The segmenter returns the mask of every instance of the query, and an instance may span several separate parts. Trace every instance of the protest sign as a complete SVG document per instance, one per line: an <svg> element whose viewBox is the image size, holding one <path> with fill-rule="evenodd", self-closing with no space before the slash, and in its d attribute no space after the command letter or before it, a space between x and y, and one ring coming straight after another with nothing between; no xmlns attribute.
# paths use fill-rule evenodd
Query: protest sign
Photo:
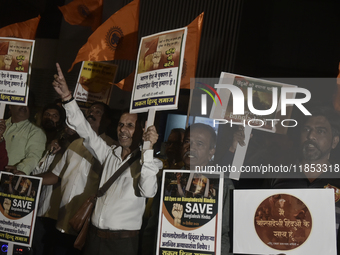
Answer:
<svg viewBox="0 0 340 255"><path fill-rule="evenodd" d="M0 37L0 103L18 105L27 105L28 97L28 90L29 78L32 60L34 45L34 41L14 38L4 37Z"/></svg>
<svg viewBox="0 0 340 255"><path fill-rule="evenodd" d="M210 115L210 118L215 119L225 119L235 124L247 125L264 131L285 134L288 128L280 124L283 119L289 119L292 111L292 106L288 106L287 109L286 114L282 115L281 112L280 96L282 87L287 87L294 88L297 86L277 82L253 78L229 73L222 72L220 78L219 84L233 85L235 89L239 89L240 93L233 92L233 97L230 97L231 93L230 89L221 88L217 88L217 92L222 100L221 104L213 105ZM243 101L242 108L244 108L243 114L234 114L235 110L233 106L235 100L240 108L241 101ZM271 113L262 115L254 113L255 109L263 112L266 110ZM285 96L289 99L295 98L295 93L287 93ZM251 99L251 105L254 109L249 109L249 99ZM249 95L248 88L252 88L252 94ZM276 95L273 91L276 90Z"/></svg>
<svg viewBox="0 0 340 255"><path fill-rule="evenodd" d="M102 102L108 105L110 100L112 90L112 86L116 75L118 66L113 64L100 62L87 61L83 61L82 64L81 70L79 74L76 86L74 93L74 98L78 101L91 103L96 101L98 102Z"/></svg>
<svg viewBox="0 0 340 255"><path fill-rule="evenodd" d="M161 198L161 204L159 217L160 221L158 232L157 254L196 254L220 254L221 244L221 231L223 191L223 173L217 173L213 174L192 172L184 170L164 170L163 175Z"/></svg>
<svg viewBox="0 0 340 255"><path fill-rule="evenodd" d="M0 240L7 242L30 247L32 243L33 234L37 209L41 186L41 178L24 175L13 175L1 171L0 176Z"/></svg>
<svg viewBox="0 0 340 255"><path fill-rule="evenodd" d="M178 97L180 85L186 39L187 31L187 27L179 29L173 30L160 33L145 37L141 39L137 60L136 72L134 82L130 107L130 113L144 112L152 108L159 110L177 109Z"/></svg>
<svg viewBox="0 0 340 255"><path fill-rule="evenodd" d="M323 254L336 255L336 235L335 208L334 189L293 189L249 190L234 190L234 219L233 252L244 254L284 254L295 255L305 254L316 255Z"/></svg>

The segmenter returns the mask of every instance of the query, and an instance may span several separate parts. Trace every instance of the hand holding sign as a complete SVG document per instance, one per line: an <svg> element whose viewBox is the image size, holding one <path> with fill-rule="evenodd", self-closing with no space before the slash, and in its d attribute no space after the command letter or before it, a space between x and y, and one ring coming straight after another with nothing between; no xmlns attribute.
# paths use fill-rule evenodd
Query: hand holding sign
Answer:
<svg viewBox="0 0 340 255"><path fill-rule="evenodd" d="M148 127L146 132L143 133L143 137L142 137L144 142L149 141L150 143L149 148L145 148L148 149L153 149L153 145L157 142L158 138L158 134L154 125Z"/></svg>

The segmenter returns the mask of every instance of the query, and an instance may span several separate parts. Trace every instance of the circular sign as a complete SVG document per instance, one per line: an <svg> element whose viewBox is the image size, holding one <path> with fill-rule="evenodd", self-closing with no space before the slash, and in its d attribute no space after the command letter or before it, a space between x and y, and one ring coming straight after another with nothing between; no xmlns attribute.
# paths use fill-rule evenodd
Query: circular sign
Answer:
<svg viewBox="0 0 340 255"><path fill-rule="evenodd" d="M265 244L274 249L281 250L292 250L302 245L309 237L312 227L312 218L308 207L299 199L291 195L285 194L276 194L265 199L258 207L254 217L255 229L258 236Z"/></svg>

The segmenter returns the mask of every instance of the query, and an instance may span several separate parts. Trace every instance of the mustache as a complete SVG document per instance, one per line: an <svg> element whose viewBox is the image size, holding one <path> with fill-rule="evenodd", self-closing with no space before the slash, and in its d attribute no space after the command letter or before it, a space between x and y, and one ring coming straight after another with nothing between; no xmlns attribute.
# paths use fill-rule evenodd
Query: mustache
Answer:
<svg viewBox="0 0 340 255"><path fill-rule="evenodd" d="M86 119L88 120L91 119L94 121L96 121L96 118L92 115L89 115L89 117L88 115Z"/></svg>
<svg viewBox="0 0 340 255"><path fill-rule="evenodd" d="M55 128L55 124L52 120L48 119L44 119L43 121L43 125L42 126L46 128Z"/></svg>
<svg viewBox="0 0 340 255"><path fill-rule="evenodd" d="M305 141L302 145L303 150L305 148L309 145L313 145L316 149L320 150L319 147L314 141L308 140L309 141Z"/></svg>
<svg viewBox="0 0 340 255"><path fill-rule="evenodd" d="M197 157L197 156L196 152L192 151L188 150L190 151L188 151L184 153L184 157L188 157L186 156L193 155L191 156Z"/></svg>

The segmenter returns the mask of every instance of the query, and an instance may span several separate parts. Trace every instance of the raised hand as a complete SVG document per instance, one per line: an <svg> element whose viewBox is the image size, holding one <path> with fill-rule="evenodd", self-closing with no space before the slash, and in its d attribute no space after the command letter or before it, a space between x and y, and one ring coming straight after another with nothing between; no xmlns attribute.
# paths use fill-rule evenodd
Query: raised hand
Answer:
<svg viewBox="0 0 340 255"><path fill-rule="evenodd" d="M55 74L54 76L54 80L52 83L53 86L55 90L61 97L63 101L64 101L68 100L72 98L72 93L69 91L68 86L64 77L61 69L58 63L56 63L56 66L58 74Z"/></svg>

